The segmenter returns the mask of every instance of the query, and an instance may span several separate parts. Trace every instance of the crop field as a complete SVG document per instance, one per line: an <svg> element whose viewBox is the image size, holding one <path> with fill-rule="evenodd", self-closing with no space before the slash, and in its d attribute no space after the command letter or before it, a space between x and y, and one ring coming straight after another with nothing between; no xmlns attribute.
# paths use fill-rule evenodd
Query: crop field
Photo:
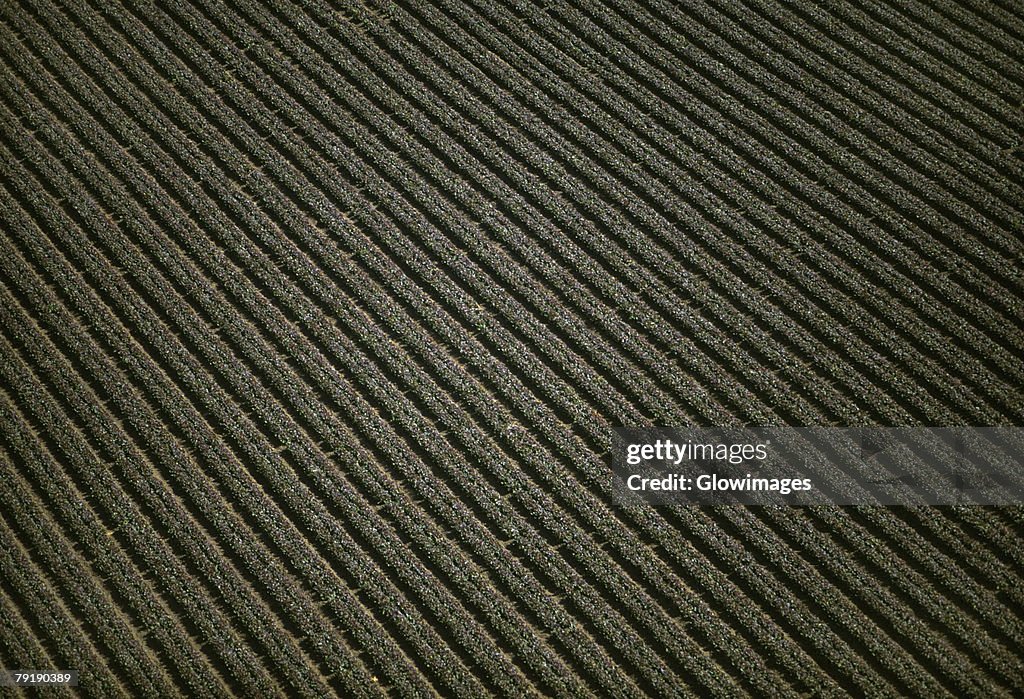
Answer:
<svg viewBox="0 0 1024 699"><path fill-rule="evenodd" d="M862 507L685 506L616 498L611 462L613 426L1024 426L1024 6L1012 0L801 1L763 0L425 0L421 2L0 0L0 670L77 671L77 687L0 687L0 696L177 697L326 697L1024 696L1024 506Z"/></svg>

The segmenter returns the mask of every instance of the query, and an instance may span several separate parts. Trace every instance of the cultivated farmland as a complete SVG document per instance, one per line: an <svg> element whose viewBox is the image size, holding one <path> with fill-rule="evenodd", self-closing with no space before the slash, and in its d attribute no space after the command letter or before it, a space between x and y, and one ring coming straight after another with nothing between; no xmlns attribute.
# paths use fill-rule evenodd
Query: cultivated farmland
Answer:
<svg viewBox="0 0 1024 699"><path fill-rule="evenodd" d="M263 0L132 3L85 0L0 1L0 670L77 670L78 687L0 689L102 697L281 696L519 697L830 696L1024 696L1024 511L1022 507L696 507L617 498L611 463L614 426L1012 426L1024 422L1024 12L1016 3L703 1L663 2L440 0L412 3Z"/></svg>

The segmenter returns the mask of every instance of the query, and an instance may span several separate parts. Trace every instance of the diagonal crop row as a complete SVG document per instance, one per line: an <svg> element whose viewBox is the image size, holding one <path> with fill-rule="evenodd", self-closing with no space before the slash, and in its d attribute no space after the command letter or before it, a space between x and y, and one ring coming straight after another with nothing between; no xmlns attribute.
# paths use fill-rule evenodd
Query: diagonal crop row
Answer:
<svg viewBox="0 0 1024 699"><path fill-rule="evenodd" d="M281 577L280 563L258 549L253 548L252 539L238 537L239 526L224 520L224 514L207 514L206 518L213 518L213 522L222 528L224 540L237 548L238 554L242 559L252 561L247 569L259 577L266 577L273 570L279 578L275 581L269 581L264 584L278 599L278 604L294 613L302 607L296 605L294 588ZM319 579L323 599L334 600L333 606L338 616L351 622L345 626L354 634L361 630L366 643L379 652L384 650L384 644L379 643L379 634L373 633L357 615L361 605L351 601L342 605L347 589L344 585L326 585L327 581L320 574ZM179 478L187 493L191 494L198 506L208 511L215 501L210 501L209 493L217 490L211 486L202 487L202 481L197 482L194 471L180 474ZM208 433L194 442L211 462L223 461L223 457L211 452L217 440L209 429L201 430L200 421L193 417L190 425L187 421L180 429L195 436L197 429ZM235 475L228 474L230 484L247 487L248 495L242 502L252 507L253 501L266 500L266 496L257 497L258 486L250 479L238 478L245 471L236 469ZM322 628L313 636L319 638L320 652L327 652L329 657L337 652L334 632ZM155 426L156 422L144 416L152 411L137 398L132 408L124 413L132 421L137 420ZM296 543L284 544L284 551L292 551L288 557L294 560L304 561L315 560L316 556L308 547L299 546L300 553L296 552ZM162 404L173 406L180 401L180 395L164 387L160 395ZM306 608L305 617L311 632L321 623L319 614L311 608ZM382 662L382 667L391 667L394 671L403 667L397 657L384 655L386 662ZM257 508L267 527L268 513L275 511L271 503L266 501L262 507ZM183 464L182 454L176 458L165 456L163 461L174 470L181 470L176 464ZM154 444L158 451L167 449L164 441L146 437ZM115 404L128 399L128 395L121 393L110 397ZM182 412L180 407L172 411L181 421L189 411ZM140 368L151 376L155 368L151 367L133 367L137 372ZM110 328L109 337L123 337L123 333ZM149 323L137 318L136 326L145 329ZM239 611L247 608L249 615L254 605L247 604L237 607ZM348 661L334 659L339 671ZM105 324L98 322L93 312L93 325L102 329ZM71 342L69 346L90 347L80 342ZM44 258L50 261L59 259L47 253ZM189 376L195 370L188 370L178 375ZM367 682L358 682L354 686L370 686ZM74 286L65 286L69 293L74 293ZM115 276L108 272L104 276L110 280ZM136 358L121 351L120 356ZM253 558L257 554L260 558L257 565ZM258 628L262 628L268 624L264 620ZM117 378L111 373L111 380L116 382ZM268 446L264 452L273 452ZM401 676L394 680L400 684ZM294 666L297 671L303 664ZM223 575L213 575L215 580ZM264 637L265 644L271 639ZM261 630L257 636L265 635ZM84 356L81 361L89 361ZM275 646L270 645L269 651ZM113 300L119 297L111 296ZM184 462L189 460L186 456Z"/></svg>
<svg viewBox="0 0 1024 699"><path fill-rule="evenodd" d="M857 386L859 390L859 388L863 385L862 382L858 382ZM754 343L757 344L761 344L759 343ZM812 354L814 354L813 352Z"/></svg>
<svg viewBox="0 0 1024 699"><path fill-rule="evenodd" d="M265 402L264 400L263 402ZM428 590L428 592L429 592L429 591ZM442 608L443 610L443 607Z"/></svg>
<svg viewBox="0 0 1024 699"><path fill-rule="evenodd" d="M672 106L663 106L661 107L652 107L650 111L654 114L658 114L659 118L663 115L672 113ZM623 89L630 90L636 90L635 86L630 82L626 82ZM741 150L748 147L741 142L737 142L736 145ZM729 139L734 139L735 135L729 135L728 131L721 132ZM716 120L712 117L710 120L704 119L705 123L709 123L714 124ZM635 98L639 100L641 104L645 103L642 95ZM741 178L744 177L742 169L737 171ZM758 155L755 153L752 154L758 157L764 157L764 155ZM911 268L910 270L912 273L917 274L917 272ZM805 190L807 187L801 187L801 190ZM899 288L899 285L894 285L894 288ZM785 147L781 152L786 152ZM574 40L578 43L578 38ZM607 38L602 41L606 42ZM604 91L607 95L608 91ZM700 66L700 63L696 64Z"/></svg>
<svg viewBox="0 0 1024 699"><path fill-rule="evenodd" d="M63 668L62 663L51 659L38 636L27 622L7 592L0 587L0 625L6 632L0 636L0 666L8 670L15 668ZM50 688L52 696L71 697L75 696L74 690L69 687L55 686Z"/></svg>
<svg viewBox="0 0 1024 699"><path fill-rule="evenodd" d="M791 540L790 545L815 563L812 576L795 575L791 583L817 597L817 591L832 587L846 591L845 597L856 602L858 611L876 620L889 635L911 650L918 665L925 668L954 695L986 696L1007 691L1019 691L1020 660L964 613L936 594L933 587L917 588L922 579L907 583L907 566L888 557L883 559L865 552L864 537L857 538L849 531L842 532L842 538L857 556L836 556L838 535L830 533L844 528L836 525L826 536L804 523L779 517L775 520L773 529ZM756 554L773 561L777 543L746 535L745 539ZM849 601L825 597L818 603L837 612ZM938 685L930 687L917 686L914 693L936 693ZM858 561L862 555L876 567L867 571ZM915 681L919 673L911 667L905 681ZM832 585L823 585L819 576L827 576ZM789 566L784 562L780 567L784 572ZM866 580L878 581L869 585L862 584ZM736 525L744 524L741 517ZM750 527L738 531L748 532Z"/></svg>
<svg viewBox="0 0 1024 699"><path fill-rule="evenodd" d="M974 12L957 3L944 2L938 3L905 3L900 9L907 21L964 48L969 53L984 59L1009 80L1012 75L1018 84L1024 84L1024 78L1021 74L1020 58L1024 55L1024 41L1019 31L1020 17L1012 13L1006 13L998 8L996 3L988 4L987 13ZM1014 23L1018 24L1018 37L1012 37ZM873 2L866 7L874 7Z"/></svg>
<svg viewBox="0 0 1024 699"><path fill-rule="evenodd" d="M678 73L660 73L673 38L643 12L598 14L578 43L565 43L564 19L539 23L553 45L516 52L508 23L494 33L471 12L395 14L402 41L362 14L363 27L340 25L317 3L240 6L240 16L212 3L167 11L95 7L83 2L61 10L40 2L37 20L8 19L42 61L6 54L22 77L5 82L4 138L25 166L4 165L26 210L5 209L5 221L17 222L3 279L50 338L7 315L5 323L71 362L63 375L33 355L55 406L75 405L69 433L51 415L44 428L55 445L100 433L105 456L124 439L210 538L257 603L267 602L302 664L346 668L348 648L329 636L344 627L365 662L404 689L578 694L591 688L624 695L717 687L724 676L750 692L781 686L811 693L854 682L862 691L983 692L1015 686L1015 558L1000 559L1015 515L861 512L824 519L814 513L654 511L611 503L604 457L609 415L637 424L720 415L939 419L953 399L989 421L1013 409L1017 338L1000 324L1019 315L1011 302L981 300L975 317L953 332L936 299L942 293L1016 283L975 252L994 277L972 266L952 285L914 272L915 261L974 244L968 237L930 239L923 257L903 249L887 273L919 285L872 298L855 266L878 260L885 236L865 246L840 237L837 253L810 239L800 257L789 254L785 220L767 208L779 196L721 150L713 187L693 190L696 209L671 203L701 172L650 139L614 65L615 89L579 88L551 77L544 56L586 56L598 42L654 68L653 96L668 99L670 123L682 113L671 96ZM673 211L742 232L739 244L709 229L707 241L683 244L696 272L666 261L648 281L643 265L682 248L656 211L667 202ZM927 384L886 397L862 383L920 356L926 367L909 375ZM808 227L821 225L813 210L836 202L797 195L781 200ZM791 172L801 186L801 154L755 160L765 173ZM237 605L224 616L258 652L268 647ZM894 300L899 311L890 323L837 332L835 320L866 321ZM965 389L941 389L949 364L979 366ZM96 403L108 427L62 396L75 385ZM768 236L715 207L724 202L767 224ZM79 485L91 480L84 451L67 461ZM475 50L492 46L502 58L475 72ZM389 590L398 595L400 612L374 611ZM335 681L334 688L370 684L366 672ZM409 660L426 662L427 684L414 682ZM758 376L758 363L784 364L778 378ZM156 526L181 556L181 535ZM801 140L797 147L822 154L825 141ZM1013 246L996 225L987 244ZM807 585L806 601L785 592L794 582ZM929 556L978 549L961 561ZM504 58L517 67L506 81L497 67ZM783 109L811 108L781 93ZM396 576L390 588L374 581L380 570ZM997 342L990 360L977 348L990 338ZM203 504L203 493L215 492L225 507ZM577 124L555 99L584 115ZM744 649L764 647L765 657L745 657ZM839 351L854 337L853 362ZM701 262L708 252L737 262ZM373 646L390 635L395 652ZM81 294L81 280L103 295ZM315 619L318 602L333 618Z"/></svg>
<svg viewBox="0 0 1024 699"><path fill-rule="evenodd" d="M154 600L160 598L154 586L141 575L121 546L111 546L117 530L111 529L87 503L84 496L51 453L47 453L31 432L21 429L24 424L8 405L0 404L0 419L9 426L6 437L24 472L10 479L28 493L32 489L23 478L30 478L46 495L47 509L73 533L77 545L85 549L92 566L126 602L137 616L139 624L152 643L158 644L161 657L180 678L181 686L194 696L225 696L227 691L223 678L209 665L189 629L195 626L175 616L166 605Z"/></svg>
<svg viewBox="0 0 1024 699"><path fill-rule="evenodd" d="M106 588L91 572L86 562L63 533L61 527L45 511L30 488L15 489L15 481L5 473L0 478L0 500L19 504L10 510L8 523L22 544L31 552L35 563L48 574L61 591L62 599L73 609L81 624L92 633L98 648L108 660L108 666L124 678L124 683L130 692L140 694L173 694L179 691L144 642L141 631L123 611L118 609Z"/></svg>
<svg viewBox="0 0 1024 699"><path fill-rule="evenodd" d="M151 426L155 424L152 419L146 420L147 409L137 405L136 409L129 413L134 420L142 421ZM245 546L246 542L240 539L236 536L230 536L230 531L237 531L237 527L223 522L222 526L226 526L230 528L224 531L226 541L236 543L240 546ZM209 499L209 488L205 492L197 483L192 483L192 492L195 497L200 498L200 503ZM253 624L250 628L260 629L257 634L264 637L265 641L269 640L264 629L268 624L269 619L266 616L261 622ZM188 461L187 457L183 458L180 454L177 459L168 459L167 463L175 465L172 472L175 468L180 471L182 464ZM114 375L110 375L107 385L111 386L124 385L124 379ZM290 586L277 583L271 586L274 589L284 593L290 593ZM214 558L203 556L196 556L195 559L217 565ZM236 609L246 609L246 616L250 615L253 609L252 605L247 604L236 607ZM262 567L255 568L255 570L262 571L265 567L274 561L266 559L262 563ZM70 346L89 348L89 343L70 343ZM187 536L182 539L188 545L192 545L195 537ZM207 570L206 575L210 577L214 580L222 579L224 575L213 575ZM190 478L194 481L194 477L190 474L182 474L181 477L188 483ZM293 606L287 603L287 597L281 601L287 609ZM213 517L217 518L213 521L223 520L223 515L207 515ZM227 589L221 587L219 592L226 595ZM327 638L332 638L333 635L328 632L321 632L321 634L327 633ZM314 614L310 611L313 619L319 619L318 615ZM301 666L296 665L295 670L300 670ZM270 649L273 653L274 645L270 645ZM47 259L54 260L53 256ZM273 640L272 644L278 643ZM83 358L84 362L89 360ZM184 523L186 520L179 520ZM93 324L97 324L94 319ZM188 526L188 524L183 524L183 526ZM58 274L57 279L61 278Z"/></svg>
<svg viewBox="0 0 1024 699"><path fill-rule="evenodd" d="M852 567L846 582L871 576L884 581L889 589L878 594L881 609L902 606L913 610L917 618L932 626L927 635L934 634L936 628L942 629L950 643L967 649L966 656L981 665L987 665L992 676L1015 692L1020 692L1022 663L1013 650L1020 646L1022 633L1017 615L994 600L976 581L961 574L956 565L922 573L907 565L901 565L886 551L878 550L869 531L848 519L837 523L823 511L818 523L828 522L830 536L826 539L817 527L797 529L791 526L786 535L794 537L794 546L817 548L816 556L823 570L840 565L847 560L865 561L869 568ZM899 558L926 561L941 557L941 551L915 551ZM976 681L978 673L963 666L964 660L956 659L961 665L955 673L960 681ZM841 541L854 555L837 561L833 553L835 541ZM954 594L973 602L967 612L954 606L949 600ZM950 597L935 594L934 578L944 584ZM891 541L912 542L914 537L889 536ZM933 661L937 665L943 665L943 658Z"/></svg>
<svg viewBox="0 0 1024 699"><path fill-rule="evenodd" d="M64 602L62 596L11 531L6 520L7 515L0 513L0 578L4 597L13 601L20 607L22 616L31 618L32 635L48 644L51 658L59 658L60 667L55 669L75 669L83 680L101 688L108 696L129 697L131 693L122 679L109 667L73 612Z"/></svg>
<svg viewBox="0 0 1024 699"><path fill-rule="evenodd" d="M876 90L893 90L896 86L892 79L861 82L860 77L833 67L836 62L848 70L850 61L830 57L814 60L814 51L800 44L802 36L815 33L809 28L783 34L773 24L751 12L744 13L728 6L717 9L704 25L722 36L702 36L702 40L736 72L754 79L761 89L776 94L806 120L816 120L828 131L858 147L873 168L891 171L895 182L903 181L910 185L908 191L935 192L937 184L913 179L918 171L938 174L948 190L927 200L938 211L962 198L964 205L975 207L985 205L994 216L1014 215L1014 193L1020 189L999 174L998 162L980 163L977 159L986 151L963 146L977 140L980 135L951 123L945 111L931 110L932 128L919 142L910 141L905 134L919 132L921 115L930 113L922 104L910 115L902 111L902 104L914 104L914 98L906 94L878 96ZM897 158L906 160L911 169L886 166L882 155L871 157L882 144L891 144ZM645 29L656 32L672 49L678 35L663 28L655 29L660 23L638 16L635 21L645 22ZM750 59L748 47L752 40L771 42L758 55L760 62ZM790 79L785 81L756 80L767 67ZM821 104L842 112L845 120L825 120ZM764 10L777 24L793 11L776 9L774 13ZM809 93L793 90L788 83L801 78ZM959 171L969 167L979 182L966 180ZM927 148L935 149L948 163L927 154ZM949 210L949 214L968 211L962 207ZM867 187L873 186L871 180L858 178ZM827 46L834 53L839 51L833 42ZM847 89L841 94L833 86L841 86ZM985 183L988 187L978 192L979 183Z"/></svg>
<svg viewBox="0 0 1024 699"><path fill-rule="evenodd" d="M667 109L671 115L671 106L664 106L666 107L652 108L652 109L655 114L662 115L666 114ZM870 303L874 303L871 299L871 295L862 293L859 293L856 297L866 299ZM772 158L772 156L768 155L768 150L763 150L762 155L752 154L753 155L757 155L758 158ZM711 124L716 124L716 119L712 116L710 119L700 120L704 123ZM744 145L740 142L736 142L737 147L740 151L744 148L749 148L749 145ZM820 215L819 213L816 218L807 218L808 224L812 224L819 219ZM977 344L973 343L966 343L964 347L977 349ZM744 177L742 169L740 169L735 171L739 179ZM898 291L901 287L898 283L894 283L891 288ZM918 305L923 301L923 297L920 297L914 301L914 305ZM845 283L842 279L842 275L837 275L840 285L845 285ZM908 269L913 274L918 274L920 270ZM602 45L605 45L608 40L607 38L602 38ZM907 251L911 256L915 254L913 251ZM784 152L787 150L783 146L780 151ZM822 207L818 207L817 211L822 211ZM809 246L810 250L814 250L814 246ZM724 134L728 134L728 131L723 131ZM791 278L794 278L792 275L786 275ZM726 136L732 139L734 136ZM823 211L829 211L826 207ZM806 187L801 186L801 189L805 189ZM858 262L857 267L861 266ZM925 309L929 308L926 304ZM873 287L877 289L877 285ZM864 290L862 286L860 290ZM763 186L763 182L762 184L758 186ZM776 220L778 220L776 215ZM799 276L795 278L800 278Z"/></svg>
<svg viewBox="0 0 1024 699"><path fill-rule="evenodd" d="M989 94L986 101L1005 104L1011 103L1013 92L1023 86L1019 66L1011 66L1009 53L999 48L998 30L992 24L981 34L966 28L956 31L953 22L945 21L930 24L926 18L930 10L932 21L938 18L936 8L915 8L910 3L898 8L870 1L857 9L848 5L835 6L836 11L848 17L852 29L863 35L874 37L874 41L903 59L903 64L925 59L934 79L939 80L945 71L952 71L961 91L969 97L976 94L980 88Z"/></svg>
<svg viewBox="0 0 1024 699"><path fill-rule="evenodd" d="M234 632L225 627L212 600L197 591L201 589L147 518L122 492L113 474L106 469L94 469L95 463L105 463L108 458L121 469L131 470L133 466L115 444L119 435L110 434L108 426L116 422L98 423L100 400L86 401L84 397L68 389L80 389L81 385L72 379L69 368L53 361L55 354L41 354L47 343L12 316L5 305L4 326L12 338L31 348L42 368L52 374L48 378L56 394L78 404L78 410L70 409L89 427L100 428L86 431L102 445L107 458L98 456L77 426L68 424L68 416L53 402L46 387L24 365L11 367L17 374L6 373L11 385L34 389L33 411L45 430L75 464L79 478L94 501L98 500L106 507L110 517L151 571L168 585L168 591L188 612L214 646L219 646L222 660L229 666L235 685L250 691L271 692L272 682L265 673L260 673L253 653ZM165 499L168 491L156 488L152 478L140 473L128 482L150 497L147 505L172 537L177 534L185 551L192 554L194 539L174 531L174 520L158 500ZM207 569L200 573L213 582L219 594L231 601L232 591ZM219 559L207 554L188 557L202 570L204 564L216 565ZM246 609L246 617L252 608L240 606L235 609Z"/></svg>

